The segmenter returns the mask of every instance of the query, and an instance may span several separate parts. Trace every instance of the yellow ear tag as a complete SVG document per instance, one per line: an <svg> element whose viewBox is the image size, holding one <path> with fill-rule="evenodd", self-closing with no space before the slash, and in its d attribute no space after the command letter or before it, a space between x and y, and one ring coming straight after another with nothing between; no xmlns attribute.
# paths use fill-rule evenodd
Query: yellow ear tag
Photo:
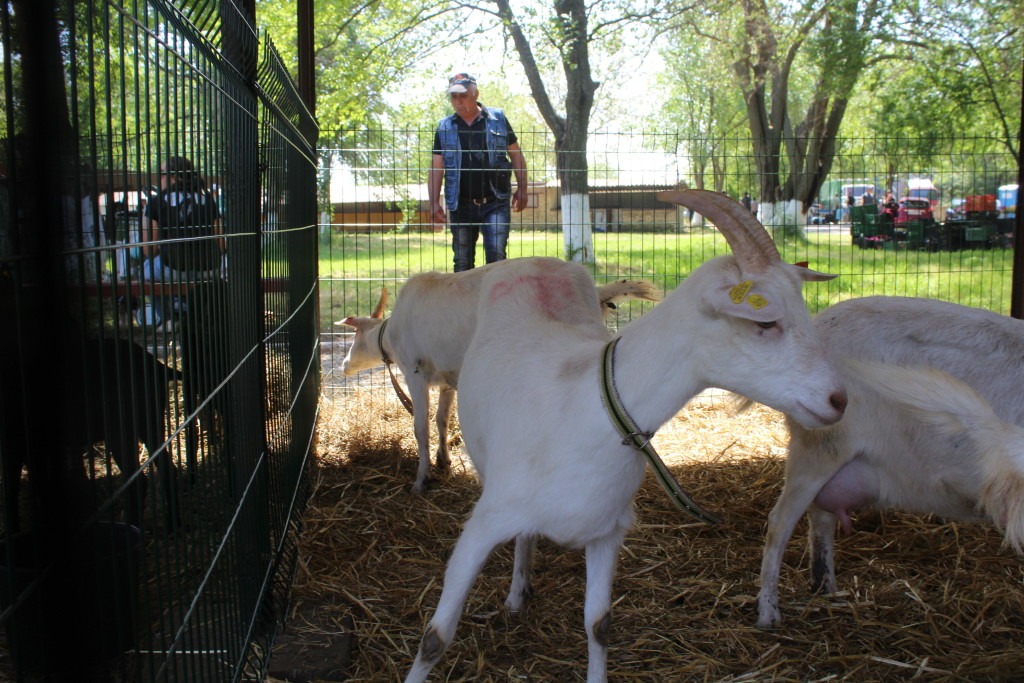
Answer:
<svg viewBox="0 0 1024 683"><path fill-rule="evenodd" d="M740 304L746 301L750 306L756 310L763 308L770 303L760 294L749 294L753 285L753 281L744 281L732 287L729 291L730 299L736 304Z"/></svg>
<svg viewBox="0 0 1024 683"><path fill-rule="evenodd" d="M769 302L762 296L758 294L753 294L748 297L747 302L750 306L756 310L763 308L768 305Z"/></svg>
<svg viewBox="0 0 1024 683"><path fill-rule="evenodd" d="M745 281L736 285L729 290L729 295L734 304L739 304L743 302L753 285L752 281Z"/></svg>

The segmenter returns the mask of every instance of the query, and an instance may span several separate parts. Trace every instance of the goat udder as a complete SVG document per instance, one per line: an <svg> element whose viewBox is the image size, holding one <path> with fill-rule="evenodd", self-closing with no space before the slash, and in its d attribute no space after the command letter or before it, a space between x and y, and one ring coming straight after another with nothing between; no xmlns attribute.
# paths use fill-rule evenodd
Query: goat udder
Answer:
<svg viewBox="0 0 1024 683"><path fill-rule="evenodd" d="M856 459L847 463L829 479L816 495L814 502L817 506L837 516L845 533L852 533L852 524L850 513L873 502L878 496L871 467Z"/></svg>

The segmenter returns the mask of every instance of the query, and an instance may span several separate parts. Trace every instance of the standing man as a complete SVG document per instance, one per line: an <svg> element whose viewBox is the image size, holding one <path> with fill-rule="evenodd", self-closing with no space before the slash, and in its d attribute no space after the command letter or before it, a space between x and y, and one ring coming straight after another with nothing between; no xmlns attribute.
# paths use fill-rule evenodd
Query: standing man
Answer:
<svg viewBox="0 0 1024 683"><path fill-rule="evenodd" d="M515 134L501 109L487 107L478 101L479 93L476 78L466 73L457 73L449 79L448 94L455 112L439 121L434 137L432 164L427 184L433 223L450 223L455 272L475 267L475 252L478 235L483 232L486 263L505 260L511 220L511 208L520 213L527 206L527 166ZM517 187L513 195L511 188L511 176L514 171ZM444 186L444 203L440 202L442 182Z"/></svg>
<svg viewBox="0 0 1024 683"><path fill-rule="evenodd" d="M143 280L176 284L216 281L221 279L222 257L226 247L222 233L222 223L219 208L190 159L180 156L169 156L160 167L160 192L147 203L142 226L143 234L143 253L148 259L143 265ZM162 320L166 330L171 331L174 326L172 314L187 304L187 296L173 298L156 295L154 302L156 312L152 322L159 325Z"/></svg>
<svg viewBox="0 0 1024 683"><path fill-rule="evenodd" d="M161 191L148 202L143 225L143 250L152 257L143 266L143 280L187 286L184 292L172 301L165 297L157 307L161 312L164 332L174 332L176 325L172 314L177 310L181 322L180 345L184 415L190 416L200 410L208 445L218 447L224 464L232 461L227 442L231 433L230 410L226 401L227 392L217 389L228 379L233 361L225 341L230 332L225 326L227 318L227 294L223 266L226 243L220 211L203 178L188 157L168 156L160 166ZM185 426L185 453L191 467L202 447L195 420L189 419ZM219 423L212 419L212 409L220 415Z"/></svg>

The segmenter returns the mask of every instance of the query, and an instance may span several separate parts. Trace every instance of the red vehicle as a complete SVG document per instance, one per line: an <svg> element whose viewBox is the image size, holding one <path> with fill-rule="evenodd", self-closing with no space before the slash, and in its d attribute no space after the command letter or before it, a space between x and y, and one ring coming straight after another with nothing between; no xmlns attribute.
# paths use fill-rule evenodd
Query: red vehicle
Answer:
<svg viewBox="0 0 1024 683"><path fill-rule="evenodd" d="M895 220L895 225L900 225L915 221L929 223L934 221L932 205L928 199L923 199L908 197L904 197L899 200L899 206Z"/></svg>

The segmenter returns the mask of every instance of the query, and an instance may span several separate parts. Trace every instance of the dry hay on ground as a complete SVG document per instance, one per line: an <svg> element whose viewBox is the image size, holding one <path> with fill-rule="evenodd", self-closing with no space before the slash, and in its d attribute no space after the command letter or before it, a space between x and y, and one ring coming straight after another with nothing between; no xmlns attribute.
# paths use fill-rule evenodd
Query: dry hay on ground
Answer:
<svg viewBox="0 0 1024 683"><path fill-rule="evenodd" d="M636 499L638 526L627 536L614 586L608 677L613 681L967 681L1024 679L1022 562L1001 546L999 533L984 525L953 524L911 515L865 513L856 518L856 534L837 541L839 595L809 596L805 553L806 525L799 526L786 554L780 588L784 625L771 633L757 630L755 604L765 521L782 485L785 432L776 413L760 406L738 415L722 401L688 407L658 434L655 443L685 488L709 509L725 516L717 528L698 524L676 510L649 474ZM404 676L440 594L444 563L477 496L478 486L467 464L456 458L451 476L422 498L409 495L416 464L411 422L396 401L360 395L324 404L320 425L319 465L303 538L292 615L318 610L328 627L293 619L287 627L314 642L330 631L354 631L355 649L346 681L398 681ZM507 625L501 610L511 571L511 544L495 551L470 595L454 641L431 677L431 681L583 681L586 673L586 640L581 622L585 573L582 553L541 542L535 569L535 596L519 624Z"/></svg>

